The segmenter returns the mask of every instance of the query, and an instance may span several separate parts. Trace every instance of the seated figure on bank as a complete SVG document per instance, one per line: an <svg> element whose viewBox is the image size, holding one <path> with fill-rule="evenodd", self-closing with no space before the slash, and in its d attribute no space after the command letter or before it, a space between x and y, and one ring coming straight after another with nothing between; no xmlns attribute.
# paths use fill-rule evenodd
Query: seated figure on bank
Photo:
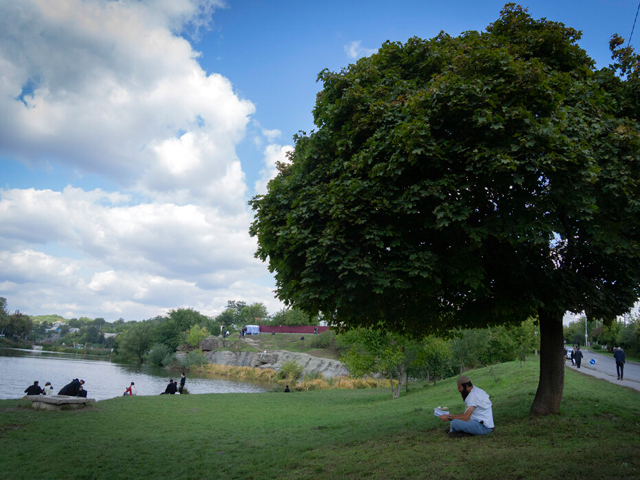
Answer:
<svg viewBox="0 0 640 480"><path fill-rule="evenodd" d="M462 376L458 378L457 386L466 406L464 413L456 415L444 415L440 416L441 421L450 421L450 426L447 430L450 437L455 437L469 435L484 435L492 432L494 428L492 409L492 404L487 393L478 387L474 387L468 376Z"/></svg>

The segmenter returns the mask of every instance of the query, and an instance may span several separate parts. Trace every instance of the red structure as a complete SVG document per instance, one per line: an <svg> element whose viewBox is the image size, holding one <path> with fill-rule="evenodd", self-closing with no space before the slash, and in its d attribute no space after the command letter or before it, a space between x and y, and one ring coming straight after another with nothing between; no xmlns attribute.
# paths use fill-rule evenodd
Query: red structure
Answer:
<svg viewBox="0 0 640 480"><path fill-rule="evenodd" d="M277 333L305 334L314 334L316 327L319 334L330 329L326 326L279 326L263 325L259 325L260 331L261 334L274 332Z"/></svg>

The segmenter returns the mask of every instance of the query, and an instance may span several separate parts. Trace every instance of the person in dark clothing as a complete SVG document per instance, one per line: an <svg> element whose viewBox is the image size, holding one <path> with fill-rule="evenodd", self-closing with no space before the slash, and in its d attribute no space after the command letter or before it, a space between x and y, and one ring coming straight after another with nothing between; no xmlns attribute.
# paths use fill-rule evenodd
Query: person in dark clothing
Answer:
<svg viewBox="0 0 640 480"><path fill-rule="evenodd" d="M179 389L179 393L181 394L183 393L183 389L185 385L186 379L186 377L184 373L181 373L180 385Z"/></svg>
<svg viewBox="0 0 640 480"><path fill-rule="evenodd" d="M85 391L81 384L79 387L78 394L75 396L85 398L87 397L87 391Z"/></svg>
<svg viewBox="0 0 640 480"><path fill-rule="evenodd" d="M614 353L614 360L615 358L618 380L623 380L624 366L626 360L626 356L624 352L621 347L618 347Z"/></svg>
<svg viewBox="0 0 640 480"><path fill-rule="evenodd" d="M166 388L164 392L160 393L163 394L175 394L177 391L177 382L174 382L173 379L170 379L170 381Z"/></svg>
<svg viewBox="0 0 640 480"><path fill-rule="evenodd" d="M290 393L290 389L288 385L286 385L286 387L284 391L286 393Z"/></svg>
<svg viewBox="0 0 640 480"><path fill-rule="evenodd" d="M583 359L583 356L582 352L578 346L575 352L575 361L577 368L580 368L582 357Z"/></svg>
<svg viewBox="0 0 640 480"><path fill-rule="evenodd" d="M73 379L70 383L66 385L59 391L58 395L74 396L78 396L78 392L80 391L80 387L85 384L84 380Z"/></svg>
<svg viewBox="0 0 640 480"><path fill-rule="evenodd" d="M24 392L28 395L38 395L42 394L43 391L41 387L39 387L39 382L34 380L34 384L26 388Z"/></svg>

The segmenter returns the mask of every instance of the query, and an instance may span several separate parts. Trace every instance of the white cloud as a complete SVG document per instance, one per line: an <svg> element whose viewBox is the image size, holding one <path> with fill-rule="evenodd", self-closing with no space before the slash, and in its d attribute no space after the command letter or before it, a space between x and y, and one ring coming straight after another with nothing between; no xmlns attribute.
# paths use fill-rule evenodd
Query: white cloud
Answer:
<svg viewBox="0 0 640 480"><path fill-rule="evenodd" d="M276 144L271 144L266 147L263 153L264 155L264 166L260 172L260 179L255 184L255 190L257 194L265 194L267 191L267 184L278 174L276 164L278 162L288 162L287 154L293 150L293 146L289 145L284 146Z"/></svg>
<svg viewBox="0 0 640 480"><path fill-rule="evenodd" d="M268 142L272 143L273 142L278 138L280 137L282 133L280 130L276 129L269 130L267 129L262 129L262 134L267 138Z"/></svg>
<svg viewBox="0 0 640 480"><path fill-rule="evenodd" d="M0 263L2 267L0 293L10 292L9 302L29 305L40 314L48 306L53 309L47 313L74 312L72 316L86 315L107 317L109 313L128 318L148 318L182 306L197 308L207 314L219 313L227 300L232 298L278 305L273 299L272 288L257 284L252 280L265 275L265 267L252 256L256 248L255 242L247 234L250 218L248 214L227 216L215 207L158 203L123 205L119 196L97 191L87 192L69 187L62 192L31 190L0 191ZM58 246L75 253L77 258L49 255L43 251L52 246Z"/></svg>
<svg viewBox="0 0 640 480"><path fill-rule="evenodd" d="M356 41L352 41L347 44L343 47L345 52L350 59L356 59L361 57L365 57L373 54L377 52L377 49L373 49L365 48L361 46L361 39Z"/></svg>
<svg viewBox="0 0 640 480"><path fill-rule="evenodd" d="M209 1L117 2L69 0L48 1L26 0L21 2L2 2L0 10L0 109L0 155L16 158L30 164L54 161L69 165L79 171L108 175L125 186L135 186L147 192L174 193L182 199L187 188L193 197L206 196L220 188L216 180L226 174L234 184L244 181L232 164L238 161L234 146L242 139L254 105L236 96L228 79L214 73L207 75L197 62L198 54L185 39L171 33L189 21L203 23L203 13L222 3ZM235 197L219 196L230 204L244 193L234 188Z"/></svg>
<svg viewBox="0 0 640 480"><path fill-rule="evenodd" d="M123 187L123 194L69 186L61 191L34 188L0 190L0 294L27 313L58 313L62 315L136 319L148 318L182 306L194 307L206 314L217 314L229 299L261 301L276 309L279 302L273 299L272 286L263 284L267 268L253 257L257 244L248 234L251 217L246 204L247 184L235 147L244 137L255 106L235 93L231 81L219 74L205 72L198 63L199 54L186 39L211 25L211 13L225 4L216 0L143 0L134 2L97 0L22 0L18 2L0 2L0 144L0 158L15 159L36 167L61 165L96 178L107 177ZM278 130L263 130L266 139L278 138Z"/></svg>

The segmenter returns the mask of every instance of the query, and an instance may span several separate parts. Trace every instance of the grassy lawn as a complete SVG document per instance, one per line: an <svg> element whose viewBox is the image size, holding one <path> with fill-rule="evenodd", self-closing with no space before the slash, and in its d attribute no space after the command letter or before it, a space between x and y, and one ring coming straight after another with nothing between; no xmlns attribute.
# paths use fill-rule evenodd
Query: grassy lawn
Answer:
<svg viewBox="0 0 640 480"><path fill-rule="evenodd" d="M99 402L89 410L53 412L31 410L23 400L0 400L0 477L10 479L127 479L142 478L165 479L360 479L436 478L441 479L581 479L640 478L640 393L568 370L561 414L529 421L528 413L537 385L538 362L528 360L522 368L516 362L494 366L495 382L489 368L468 372L473 381L492 396L496 431L487 437L450 439L444 432L446 425L433 416L434 406L449 406L453 414L462 411L462 403L453 378L430 387L418 386L394 401L389 390L343 390L285 393L196 395L117 398Z"/></svg>

